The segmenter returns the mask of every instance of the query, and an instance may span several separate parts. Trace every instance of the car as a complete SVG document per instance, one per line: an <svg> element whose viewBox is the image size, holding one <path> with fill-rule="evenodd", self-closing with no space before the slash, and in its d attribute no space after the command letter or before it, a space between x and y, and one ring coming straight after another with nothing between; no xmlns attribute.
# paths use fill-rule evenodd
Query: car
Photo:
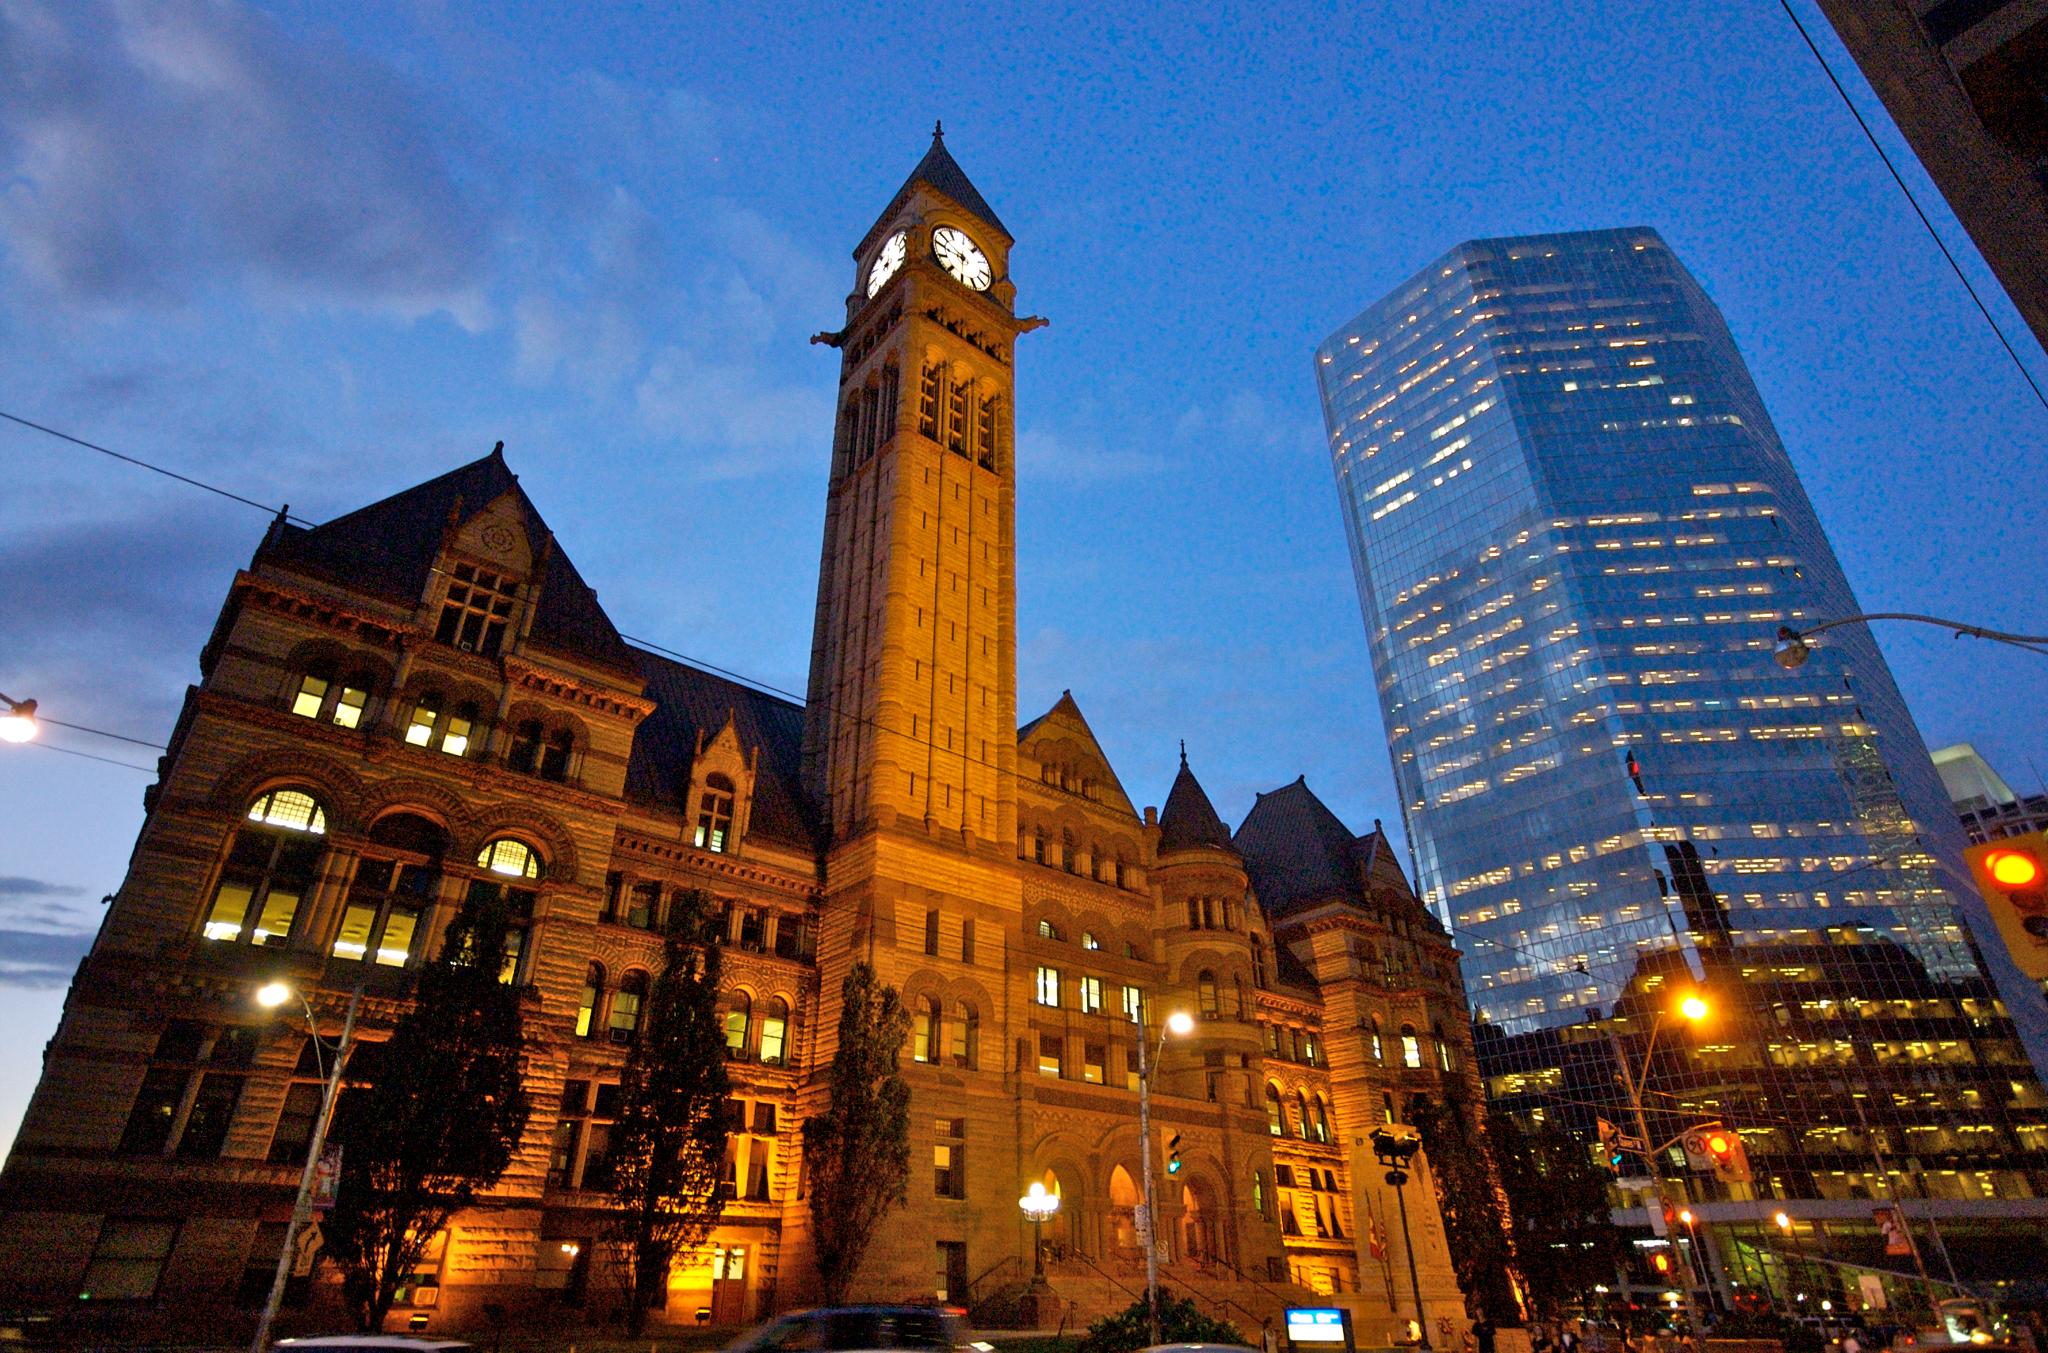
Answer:
<svg viewBox="0 0 2048 1353"><path fill-rule="evenodd" d="M727 1346L724 1353L881 1353L888 1350L924 1350L930 1353L952 1353L966 1342L967 1330L954 1310L932 1306L892 1305L865 1305L814 1309L775 1317Z"/></svg>
<svg viewBox="0 0 2048 1353"><path fill-rule="evenodd" d="M462 1341L400 1334L346 1334L287 1338L278 1340L275 1347L279 1350L290 1350L294 1353L471 1353L472 1345Z"/></svg>
<svg viewBox="0 0 2048 1353"><path fill-rule="evenodd" d="M1261 1350L1253 1349L1240 1345L1217 1343L1183 1342L1185 1343L1166 1343L1149 1346L1139 1353L1261 1353Z"/></svg>

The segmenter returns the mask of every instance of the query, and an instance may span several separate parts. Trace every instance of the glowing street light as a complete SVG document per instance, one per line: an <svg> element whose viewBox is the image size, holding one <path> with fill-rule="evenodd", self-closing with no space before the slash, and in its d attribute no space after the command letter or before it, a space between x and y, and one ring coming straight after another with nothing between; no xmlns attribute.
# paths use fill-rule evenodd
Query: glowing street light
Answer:
<svg viewBox="0 0 2048 1353"><path fill-rule="evenodd" d="M1059 1196L1048 1191L1042 1182L1033 1180L1024 1196L1019 1199L1019 1206L1033 1226L1034 1246L1034 1267L1032 1285L1040 1289L1045 1286L1043 1256L1042 1226L1060 1209L1061 1201Z"/></svg>
<svg viewBox="0 0 2048 1353"><path fill-rule="evenodd" d="M36 718L37 702L33 699L17 701L0 692L0 706L4 706L4 710L0 710L0 741L16 744L29 742L37 736L39 728Z"/></svg>
<svg viewBox="0 0 2048 1353"><path fill-rule="evenodd" d="M1147 1042L1143 1026L1142 1005L1136 1015L1140 1025L1137 1040L1143 1205L1142 1233L1146 1256L1148 1328L1150 1346L1161 1343L1158 1316L1158 1265L1150 1124L1150 1077L1163 1051L1167 1036L1186 1037L1196 1028L1194 1018L1185 1010L1173 1010L1164 1019L1157 1044L1150 1059L1146 1058Z"/></svg>
<svg viewBox="0 0 2048 1353"><path fill-rule="evenodd" d="M1690 1022L1698 1023L1706 1019L1710 1013L1711 1008L1708 1002L1700 995L1694 993L1686 995L1680 1002L1678 1008L1681 1015Z"/></svg>
<svg viewBox="0 0 2048 1353"><path fill-rule="evenodd" d="M1793 1221L1787 1212L1780 1210L1774 1214L1773 1220L1775 1225L1782 1231L1788 1234L1793 1230Z"/></svg>

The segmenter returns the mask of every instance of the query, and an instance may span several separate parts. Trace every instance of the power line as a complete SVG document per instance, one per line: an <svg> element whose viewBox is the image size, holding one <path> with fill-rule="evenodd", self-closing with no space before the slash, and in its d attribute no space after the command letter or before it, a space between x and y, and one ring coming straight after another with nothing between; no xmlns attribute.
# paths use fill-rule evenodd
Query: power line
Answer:
<svg viewBox="0 0 2048 1353"><path fill-rule="evenodd" d="M1781 7L1797 28L1808 49L1822 69L1887 169L1895 183L1969 295L2037 400L2048 410L2048 398L2027 368L1908 186L1886 151L1818 48L1803 22L1787 0L1779 0Z"/></svg>
<svg viewBox="0 0 2048 1353"><path fill-rule="evenodd" d="M161 751L169 750L165 745L125 735L50 718L39 713L35 716L37 721L68 729Z"/></svg>
<svg viewBox="0 0 2048 1353"><path fill-rule="evenodd" d="M137 765L129 762L42 742L32 742L25 745L38 749L65 754L150 774L157 774L157 768Z"/></svg>
<svg viewBox="0 0 2048 1353"><path fill-rule="evenodd" d="M287 520L310 526L311 522L288 515L285 511L170 469L75 436L0 409L0 418L78 446L217 495L275 516L284 515Z"/></svg>

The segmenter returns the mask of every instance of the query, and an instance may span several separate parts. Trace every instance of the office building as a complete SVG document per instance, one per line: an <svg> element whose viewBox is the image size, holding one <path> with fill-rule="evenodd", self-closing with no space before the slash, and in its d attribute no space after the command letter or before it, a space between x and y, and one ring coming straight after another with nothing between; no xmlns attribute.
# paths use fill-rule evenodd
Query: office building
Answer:
<svg viewBox="0 0 2048 1353"><path fill-rule="evenodd" d="M1611 1064L1580 1096L1562 1092L1563 1048L1609 1058L1616 1020L1639 1064L1662 1006L1633 997L1650 977L1674 991L1676 954L1717 1004L1717 1020L1698 1030L1663 1029L1654 1108L1666 1125L1722 1117L1748 1140L1761 1189L1802 1221L1871 1230L1866 1183L1810 1134L1870 1122L1909 1208L1998 1228L2010 1217L2048 1218L2048 1109L2004 1001L2035 997L1999 955L1986 962L1971 927L1989 922L1961 864L1963 838L1921 739L1866 628L1836 629L1798 671L1772 663L1775 631L1858 614L1856 602L1721 316L1654 230L1623 229L1464 243L1404 283L1321 344L1315 362L1386 730L1420 891L1460 943L1489 1089L1518 1108L1581 1123L1615 1091ZM1751 1185L1723 1186L1696 1172L1690 1186L1723 1239L1753 1211Z"/></svg>

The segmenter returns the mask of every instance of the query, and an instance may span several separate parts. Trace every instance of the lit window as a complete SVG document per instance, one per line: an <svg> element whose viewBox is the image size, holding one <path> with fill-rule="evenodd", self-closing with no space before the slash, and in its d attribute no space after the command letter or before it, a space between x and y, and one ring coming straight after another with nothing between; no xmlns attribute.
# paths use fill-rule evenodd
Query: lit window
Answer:
<svg viewBox="0 0 2048 1353"><path fill-rule="evenodd" d="M439 717L440 696L429 693L420 697L414 706L404 737L407 743L418 746L425 746L430 743Z"/></svg>
<svg viewBox="0 0 2048 1353"><path fill-rule="evenodd" d="M1063 940L1063 934L1057 925L1048 919L1042 919L1038 922L1037 933L1040 938L1056 941Z"/></svg>
<svg viewBox="0 0 2048 1353"><path fill-rule="evenodd" d="M1039 1004L1056 1008L1060 1003L1060 972L1055 968L1040 965L1036 970L1036 999Z"/></svg>
<svg viewBox="0 0 2048 1353"><path fill-rule="evenodd" d="M1285 1113L1278 1088L1269 1083L1265 1089L1269 1134L1275 1137L1284 1137L1286 1133Z"/></svg>
<svg viewBox="0 0 2048 1353"><path fill-rule="evenodd" d="M309 674L302 678L299 689L294 697L291 709L293 714L309 718L319 718L330 683L324 678Z"/></svg>
<svg viewBox="0 0 2048 1353"><path fill-rule="evenodd" d="M476 713L475 705L464 704L449 716L444 729L440 747L443 752L458 757L466 754Z"/></svg>
<svg viewBox="0 0 2048 1353"><path fill-rule="evenodd" d="M927 998L919 1004L913 1018L913 1060L921 1064L936 1061L942 1033L939 1006L936 999Z"/></svg>
<svg viewBox="0 0 2048 1353"><path fill-rule="evenodd" d="M476 864L494 873L516 878L537 879L541 877L538 855L522 842L509 838L499 838L487 844L480 852Z"/></svg>
<svg viewBox="0 0 2048 1353"><path fill-rule="evenodd" d="M700 798L699 813L695 834L696 847L722 853L727 849L734 814L735 786L724 774L713 773L706 777L704 790Z"/></svg>
<svg viewBox="0 0 2048 1353"><path fill-rule="evenodd" d="M1141 1023L1142 1019L1143 998L1141 988L1125 984L1122 988L1122 1007L1125 1017L1133 1023Z"/></svg>
<svg viewBox="0 0 2048 1353"><path fill-rule="evenodd" d="M767 1006L761 1025L759 1060L765 1064L780 1065L784 1061L789 1009L786 1002L779 998L772 998Z"/></svg>
<svg viewBox="0 0 2048 1353"><path fill-rule="evenodd" d="M326 832L324 813L313 797L299 790L276 790L257 799L246 816L250 824L237 831L201 932L209 940L259 945L282 944L289 937L300 901L312 887L323 845L319 838Z"/></svg>
<svg viewBox="0 0 2048 1353"><path fill-rule="evenodd" d="M1096 936L1091 932L1084 931L1081 936L1081 945L1084 950L1099 951L1102 946Z"/></svg>
<svg viewBox="0 0 2048 1353"><path fill-rule="evenodd" d="M1402 1054L1403 1066L1410 1068L1420 1068L1423 1064L1420 1042L1412 1026L1403 1025L1401 1032Z"/></svg>
<svg viewBox="0 0 2048 1353"><path fill-rule="evenodd" d="M585 982L579 999L575 1030L576 1036L584 1038L591 1036L596 1012L605 983L605 971L602 965L593 962L587 968Z"/></svg>
<svg viewBox="0 0 2048 1353"><path fill-rule="evenodd" d="M1063 1040L1060 1035L1049 1033L1041 1033L1039 1037L1039 1054L1038 1069L1040 1074L1057 1078L1061 1076L1063 1071Z"/></svg>
<svg viewBox="0 0 2048 1353"><path fill-rule="evenodd" d="M1217 985L1214 973L1208 970L1202 970L1197 979L1199 1010L1204 1017L1214 1018L1219 1014Z"/></svg>
<svg viewBox="0 0 2048 1353"><path fill-rule="evenodd" d="M750 1015L750 1001L744 993L736 993L725 1017L724 1024L727 1057L739 1058L744 1056L748 1038Z"/></svg>
<svg viewBox="0 0 2048 1353"><path fill-rule="evenodd" d="M351 730L360 726L366 703L366 691L358 687L345 685L336 699L332 713L333 723Z"/></svg>
<svg viewBox="0 0 2048 1353"><path fill-rule="evenodd" d="M1080 1008L1083 1013L1095 1013L1101 1011L1103 1004L1103 981L1098 977L1088 976L1080 979Z"/></svg>
<svg viewBox="0 0 2048 1353"><path fill-rule="evenodd" d="M974 1051L978 1043L978 1014L973 1007L962 1003L956 1010L955 1017L947 1027L950 1043L949 1055L955 1067L972 1067L974 1058Z"/></svg>

